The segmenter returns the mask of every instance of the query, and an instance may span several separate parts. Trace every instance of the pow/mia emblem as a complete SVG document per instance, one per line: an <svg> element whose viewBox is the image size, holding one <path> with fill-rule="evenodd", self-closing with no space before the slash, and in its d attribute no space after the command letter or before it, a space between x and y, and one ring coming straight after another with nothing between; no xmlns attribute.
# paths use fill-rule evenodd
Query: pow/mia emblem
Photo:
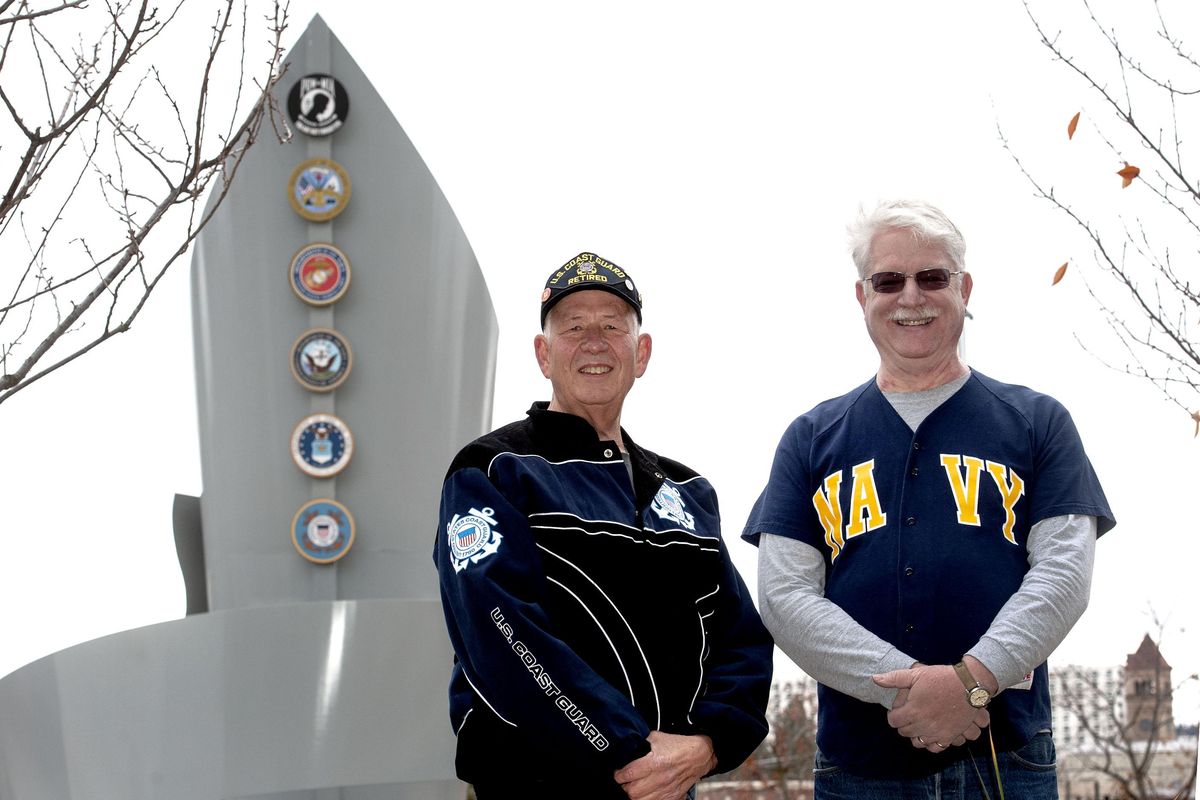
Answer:
<svg viewBox="0 0 1200 800"><path fill-rule="evenodd" d="M291 366L293 375L304 388L317 392L333 391L348 377L352 362L350 347L342 335L332 329L315 328L307 331L297 339L292 348Z"/></svg>
<svg viewBox="0 0 1200 800"><path fill-rule="evenodd" d="M327 564L337 561L348 552L355 539L355 526L353 518L345 506L331 499L316 499L303 504L292 520L292 541L300 555L313 563Z"/></svg>
<svg viewBox="0 0 1200 800"><path fill-rule="evenodd" d="M302 77L291 87L287 100L287 111L297 129L310 136L324 136L332 134L340 128L347 118L349 110L349 97L342 85L329 74L311 74Z"/></svg>
<svg viewBox="0 0 1200 800"><path fill-rule="evenodd" d="M344 211L350 197L351 189L349 176L340 165L330 159L315 158L302 161L291 174L288 187L289 199L294 210L307 220L320 222L331 220Z"/></svg>
<svg viewBox="0 0 1200 800"><path fill-rule="evenodd" d="M296 252L289 266L289 281L295 294L303 301L316 306L328 305L339 300L348 288L351 279L350 262L345 253L331 244L318 242L306 245Z"/></svg>
<svg viewBox="0 0 1200 800"><path fill-rule="evenodd" d="M664 482L652 503L651 508L661 519L668 519L677 523L688 530L695 531L694 516L684 510L684 503L678 488Z"/></svg>
<svg viewBox="0 0 1200 800"><path fill-rule="evenodd" d="M452 563L456 573L466 569L469 563L477 563L488 556L497 552L503 537L495 527L497 523L493 516L494 510L486 507L481 510L471 508L467 515L455 515L447 525L448 542Z"/></svg>
<svg viewBox="0 0 1200 800"><path fill-rule="evenodd" d="M310 476L322 478L335 476L346 467L353 453L353 439L349 428L341 419L331 414L317 413L304 418L294 429L291 440L291 452L293 460L300 469Z"/></svg>

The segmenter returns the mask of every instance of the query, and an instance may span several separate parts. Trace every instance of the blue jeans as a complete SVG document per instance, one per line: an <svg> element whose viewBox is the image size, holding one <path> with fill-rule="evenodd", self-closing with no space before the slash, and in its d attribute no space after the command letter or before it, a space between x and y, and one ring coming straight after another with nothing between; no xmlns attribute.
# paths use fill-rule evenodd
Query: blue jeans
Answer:
<svg viewBox="0 0 1200 800"><path fill-rule="evenodd" d="M515 781L511 783L475 784L473 788L478 800L562 800L562 798L586 798L594 796L588 792L588 786L553 786L539 780L531 780L524 782ZM693 786L685 795L685 800L695 800L697 787ZM625 797L619 790L613 797ZM606 798L610 796L608 793L601 795Z"/></svg>
<svg viewBox="0 0 1200 800"><path fill-rule="evenodd" d="M974 800L1000 800L989 748L985 736L969 745L969 755L955 761L940 771L928 776L916 778L869 778L844 772L817 751L814 769L814 800ZM1057 800L1056 754L1051 732L1045 731L1039 733L1020 750L997 753L1001 780L1007 800Z"/></svg>

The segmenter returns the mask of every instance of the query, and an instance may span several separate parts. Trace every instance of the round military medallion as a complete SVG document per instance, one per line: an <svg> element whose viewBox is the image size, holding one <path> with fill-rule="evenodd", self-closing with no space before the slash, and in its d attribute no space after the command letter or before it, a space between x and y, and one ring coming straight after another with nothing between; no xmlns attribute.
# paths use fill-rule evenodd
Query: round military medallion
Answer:
<svg viewBox="0 0 1200 800"><path fill-rule="evenodd" d="M293 172L289 180L289 199L294 210L303 217L311 221L329 221L344 211L350 197L351 187L349 177L343 168L331 159L313 158L302 162Z"/></svg>
<svg viewBox="0 0 1200 800"><path fill-rule="evenodd" d="M291 439L291 455L298 467L308 475L322 478L334 476L345 468L353 454L353 439L349 428L342 420L331 414L318 413L306 417L295 427Z"/></svg>
<svg viewBox="0 0 1200 800"><path fill-rule="evenodd" d="M349 551L355 539L355 524L352 516L346 507L334 500L322 498L306 502L295 514L292 524L292 541L300 555L313 563L328 564L337 561Z"/></svg>
<svg viewBox="0 0 1200 800"><path fill-rule="evenodd" d="M346 379L352 365L350 347L342 335L331 329L315 328L307 331L298 338L292 347L291 366L293 375L300 384L311 391L326 392L336 388Z"/></svg>
<svg viewBox="0 0 1200 800"><path fill-rule="evenodd" d="M297 129L310 136L326 136L338 130L346 120L349 110L349 97L344 88L335 78L326 74L311 74L302 77L292 85L287 98L287 109L289 116Z"/></svg>
<svg viewBox="0 0 1200 800"><path fill-rule="evenodd" d="M338 301L348 288L351 277L350 260L341 250L329 243L311 243L301 248L294 256L289 266L289 280L293 290L300 299L312 305L323 306Z"/></svg>

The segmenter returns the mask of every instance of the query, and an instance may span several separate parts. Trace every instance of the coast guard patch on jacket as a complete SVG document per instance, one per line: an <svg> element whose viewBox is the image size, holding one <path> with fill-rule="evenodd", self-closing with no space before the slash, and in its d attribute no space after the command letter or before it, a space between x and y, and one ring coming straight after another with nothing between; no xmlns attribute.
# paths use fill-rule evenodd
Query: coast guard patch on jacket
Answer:
<svg viewBox="0 0 1200 800"><path fill-rule="evenodd" d="M503 537L496 528L497 522L493 516L494 510L490 508L479 510L473 508L465 515L455 515L447 525L448 542L452 563L456 572L461 572L471 563L476 563L497 552Z"/></svg>
<svg viewBox="0 0 1200 800"><path fill-rule="evenodd" d="M685 504L682 499L681 492L677 487L664 483L660 488L651 506L652 510L662 519L668 519L682 526L688 530L695 530L694 516L685 510Z"/></svg>

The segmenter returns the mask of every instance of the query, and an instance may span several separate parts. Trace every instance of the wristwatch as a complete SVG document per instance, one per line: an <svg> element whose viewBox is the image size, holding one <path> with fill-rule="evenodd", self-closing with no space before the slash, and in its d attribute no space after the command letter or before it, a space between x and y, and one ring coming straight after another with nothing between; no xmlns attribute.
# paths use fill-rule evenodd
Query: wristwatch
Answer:
<svg viewBox="0 0 1200 800"><path fill-rule="evenodd" d="M992 698L991 693L979 683L970 672L964 662L960 661L952 666L966 689L967 701L973 708L983 708L987 706Z"/></svg>

